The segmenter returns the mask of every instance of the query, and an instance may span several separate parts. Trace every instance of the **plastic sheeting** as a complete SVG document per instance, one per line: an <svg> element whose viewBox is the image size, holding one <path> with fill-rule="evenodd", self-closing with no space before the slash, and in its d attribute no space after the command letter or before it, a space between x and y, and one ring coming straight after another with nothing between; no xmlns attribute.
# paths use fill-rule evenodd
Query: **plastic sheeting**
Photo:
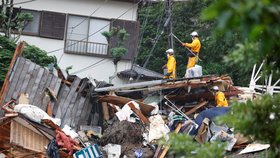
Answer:
<svg viewBox="0 0 280 158"><path fill-rule="evenodd" d="M57 118L52 118L45 112L41 109L35 106L27 104L19 104L14 107L14 111L22 114L29 119L40 124L42 119L46 119L50 120L57 125L60 126L61 122L61 119Z"/></svg>

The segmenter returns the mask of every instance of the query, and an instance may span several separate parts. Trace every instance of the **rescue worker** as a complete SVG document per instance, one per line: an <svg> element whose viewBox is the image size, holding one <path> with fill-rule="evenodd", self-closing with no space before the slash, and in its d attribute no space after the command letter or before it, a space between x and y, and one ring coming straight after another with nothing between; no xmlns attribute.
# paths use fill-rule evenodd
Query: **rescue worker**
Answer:
<svg viewBox="0 0 280 158"><path fill-rule="evenodd" d="M191 53L189 53L188 63L187 65L187 69L191 68L195 66L198 59L198 57L201 47L201 43L198 37L198 33L194 31L190 34L192 37L192 43L182 43L182 46L184 46L188 48L193 52Z"/></svg>
<svg viewBox="0 0 280 158"><path fill-rule="evenodd" d="M167 78L174 79L176 75L176 60L174 56L174 51L173 49L169 49L166 51L167 55L167 60L168 58L167 64L162 67L164 69L166 68L167 69L167 73L164 76L164 78Z"/></svg>
<svg viewBox="0 0 280 158"><path fill-rule="evenodd" d="M215 94L215 98L216 106L219 107L228 107L228 103L226 98L224 94L224 93L219 90L218 86L213 86L212 89Z"/></svg>
<svg viewBox="0 0 280 158"><path fill-rule="evenodd" d="M213 121L213 119L217 117L218 116L224 115L229 112L230 108L229 106L228 108L228 103L226 98L225 97L224 93L219 90L218 86L213 86L211 89L215 94L216 107L211 108L204 110L201 112L199 114L195 119L195 123L200 127L204 119L207 118ZM191 131L190 135L196 135L198 131L199 128L195 129L196 130Z"/></svg>

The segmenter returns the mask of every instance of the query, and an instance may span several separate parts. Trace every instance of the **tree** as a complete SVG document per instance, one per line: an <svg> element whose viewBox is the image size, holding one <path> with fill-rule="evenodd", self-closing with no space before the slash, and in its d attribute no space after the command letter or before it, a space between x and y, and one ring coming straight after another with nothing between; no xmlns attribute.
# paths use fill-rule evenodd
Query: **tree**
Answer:
<svg viewBox="0 0 280 158"><path fill-rule="evenodd" d="M110 84L115 77L116 77L117 73L117 65L120 60L121 60L122 56L126 54L128 50L124 47L124 43L127 38L129 35L125 29L121 29L113 27L110 31L106 31L102 32L102 35L105 36L109 44L112 39L112 38L117 37L117 44L108 51L110 51L113 58L113 62L115 67L115 71L113 75L109 77L109 82Z"/></svg>
<svg viewBox="0 0 280 158"><path fill-rule="evenodd" d="M229 74L237 85L244 86L249 83L250 76L250 72L254 64L251 63L247 64L246 72L239 64L241 63L225 63L223 58L232 51L239 38L239 34L235 34L234 38L227 38L221 35L217 41L211 33L217 22L215 18L206 22L200 19L200 14L203 9L209 6L213 2L210 0L190 0L192 1L178 2L173 2L173 13L172 11L173 19L173 32L182 42L191 42L191 38L189 34L194 31L198 32L202 43L202 47L200 55L202 62L197 63L202 66L204 75L215 74ZM162 73L161 67L165 64L166 60L165 51L168 45L168 36L163 26L165 21L165 6L164 2L159 2L159 3L142 6L139 10L138 18L141 25L141 33L144 33L142 42L140 44L139 54L137 57L137 63L143 66L148 57L150 51L155 42L156 37L160 34L163 29L164 32L157 43L150 60L154 62L148 62L147 68L148 68L157 72ZM185 73L187 61L187 57L185 48L181 46L180 42L175 41L175 55L177 63L177 74L179 77L183 77Z"/></svg>
<svg viewBox="0 0 280 158"><path fill-rule="evenodd" d="M0 16L0 20L1 28L3 31L5 35L5 37L7 37L14 40L14 41L18 41L18 40L21 35L24 28L27 24L27 23L33 19L33 18L32 14L28 13L21 13L21 9L19 8L18 12L15 12L14 9L13 0L2 0L1 11ZM12 33L16 34L15 35L15 37L12 37Z"/></svg>
<svg viewBox="0 0 280 158"><path fill-rule="evenodd" d="M212 3L210 7L205 10L202 15L203 19L208 20L217 19L217 26L214 32L214 35L222 35L231 38L238 32L240 35L239 43L234 51L231 52L227 58L228 63L229 62L241 63L241 67L246 68L248 63L257 63L265 61L266 69L266 74L273 73L278 80L280 76L280 52L279 54L280 45L279 41L280 37L280 1L267 0L261 1L251 1L237 0L233 1L227 0L217 0ZM232 112L219 120L225 122L234 126L237 131L239 131L247 136L252 136L257 140L271 144L271 157L280 157L280 130L279 126L280 112L279 101L280 103L280 94L272 96L263 96L263 97L253 101L250 100L245 103L235 103L232 107Z"/></svg>
<svg viewBox="0 0 280 158"><path fill-rule="evenodd" d="M202 16L203 20L216 20L213 37L215 36L217 41L223 36L229 40L236 37L237 33L240 41L226 58L226 62L230 62L239 63L241 68L247 69L248 64L263 62L261 61L265 60L266 67L267 72L273 72L277 79L279 78L279 61L279 47L280 45L278 40L280 35L280 2L278 1L267 0L263 1L253 1L237 0L233 1L229 0L215 0L207 9L203 11ZM280 157L280 130L279 126L280 112L280 108L279 104L280 100L280 95L279 94L272 96L266 95L255 100L250 100L245 103L241 103L235 102L231 107L231 111L228 115L218 118L220 123L226 123L230 126L234 127L235 131L240 132L246 136L250 136L257 140L271 145L270 157ZM187 150L189 147L181 145L181 150ZM175 147L171 150L176 151L176 143ZM183 138L178 137L180 142Z"/></svg>

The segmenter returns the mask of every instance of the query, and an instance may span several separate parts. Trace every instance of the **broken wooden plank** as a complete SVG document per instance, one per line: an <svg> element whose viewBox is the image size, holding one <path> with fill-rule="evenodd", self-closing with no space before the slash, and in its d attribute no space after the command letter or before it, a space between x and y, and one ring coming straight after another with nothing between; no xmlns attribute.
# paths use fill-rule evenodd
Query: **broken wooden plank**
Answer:
<svg viewBox="0 0 280 158"><path fill-rule="evenodd" d="M20 91L21 92L25 93L26 91L27 86L30 80L32 73L34 70L36 64L30 61L29 69L28 70L25 76L23 84Z"/></svg>
<svg viewBox="0 0 280 158"><path fill-rule="evenodd" d="M23 68L23 63L24 65L25 59L23 58L18 58L18 65L14 72L14 75L12 79L11 78L11 83L9 88L8 91L7 95L5 97L5 102L6 102L12 99L13 94L15 90L17 83L19 80L21 72ZM13 98L16 99L18 98Z"/></svg>
<svg viewBox="0 0 280 158"><path fill-rule="evenodd" d="M75 119L74 120L72 123L72 127L77 127L79 123L82 113L82 111L84 107L86 100L86 98L85 97L81 97L78 103L78 106L76 114L74 116Z"/></svg>
<svg viewBox="0 0 280 158"><path fill-rule="evenodd" d="M43 67L39 68L44 70L42 77L40 81L36 92L35 97L33 101L33 105L35 105L40 108L42 107L42 99L43 99L45 95L44 92L45 94L45 89L47 86L46 87L47 83L47 79L48 80L50 75L49 74L49 70L46 68L41 68Z"/></svg>
<svg viewBox="0 0 280 158"><path fill-rule="evenodd" d="M57 83L58 77L54 75L53 76L53 77L49 86L50 89L54 90Z"/></svg>
<svg viewBox="0 0 280 158"><path fill-rule="evenodd" d="M48 93L49 92L43 92L42 96L41 97L41 102L36 104L39 106L40 104L40 108L44 111L48 110L47 109L47 107L51 99Z"/></svg>
<svg viewBox="0 0 280 158"><path fill-rule="evenodd" d="M38 88L43 76L45 69L41 68L39 68L39 70L38 74L35 79L35 81L33 85L31 85L32 87L32 89L29 96L30 96L30 104L36 106L38 106L34 103L35 97L35 96L38 97L40 97L40 94L37 93Z"/></svg>
<svg viewBox="0 0 280 158"><path fill-rule="evenodd" d="M99 99L100 102L105 102L120 106L121 107L122 107L127 103L134 100L131 100L133 99L118 96L106 95L104 96L100 96ZM150 113L154 108L154 107L147 104L145 104L139 101L134 101L137 102L139 104L141 112L145 115L147 116L151 114Z"/></svg>
<svg viewBox="0 0 280 158"><path fill-rule="evenodd" d="M17 79L20 81L18 81L15 89L13 93L12 98L17 99L18 99L20 93L23 93L20 91L24 81L24 79L28 71L29 67L29 66L31 62L30 60L25 60L24 65L23 63L23 68L21 72L20 77Z"/></svg>
<svg viewBox="0 0 280 158"><path fill-rule="evenodd" d="M65 118L66 112L67 114L67 109L69 109L69 105L71 101L74 96L79 85L81 80L80 78L76 77L70 88L70 90L65 100L62 104L60 104L62 107L62 112L63 112L61 116L61 120L64 120Z"/></svg>
<svg viewBox="0 0 280 158"><path fill-rule="evenodd" d="M149 124L149 120L141 113L141 111L136 108L132 102L131 102L129 103L128 104L128 105L135 114L136 112L136 114L144 124L147 124L145 125Z"/></svg>
<svg viewBox="0 0 280 158"><path fill-rule="evenodd" d="M75 93L74 93L68 106L65 112L65 114L63 118L62 119L62 123L60 124L64 125L68 125L68 126L70 125L73 118L72 111L74 107L75 102L77 98L77 95L79 94Z"/></svg>
<svg viewBox="0 0 280 158"><path fill-rule="evenodd" d="M51 102L49 102L47 108L47 114L51 117L52 117L52 113Z"/></svg>
<svg viewBox="0 0 280 158"><path fill-rule="evenodd" d="M107 121L109 120L110 116L109 115L108 104L109 103L105 102L100 103L102 104L103 115L103 119Z"/></svg>
<svg viewBox="0 0 280 158"><path fill-rule="evenodd" d="M67 96L70 91L70 88L66 85L64 83L63 88L63 90L62 88L60 92L61 94L62 92L61 97L58 98L58 101L55 105L56 108L57 106L57 110L55 114L55 117L60 118L61 118L63 114L63 110L64 110L68 107L64 107L63 103L64 103Z"/></svg>
<svg viewBox="0 0 280 158"><path fill-rule="evenodd" d="M61 86L61 80L59 77L58 79L53 90L54 90L54 92L56 95L57 96L60 88Z"/></svg>
<svg viewBox="0 0 280 158"><path fill-rule="evenodd" d="M40 69L40 66L39 65L35 65L34 71L32 73L31 78L27 86L26 91L26 92L29 96L29 99L31 94L31 93L33 85L34 85L35 81Z"/></svg>
<svg viewBox="0 0 280 158"><path fill-rule="evenodd" d="M7 97L10 90L9 90L12 86L12 82L13 80L15 81L15 78L14 80L13 77L15 74L15 73L19 66L18 67L19 63L19 58L17 58L17 60L15 62L13 67L12 68L12 69L9 74L7 74L6 76L7 78L7 75L9 76L7 81L6 82L7 84L4 83L1 90L4 91L0 93L2 94L0 94L2 98L1 105L2 105L8 101L8 97ZM17 83L13 83L15 84Z"/></svg>
<svg viewBox="0 0 280 158"><path fill-rule="evenodd" d="M73 107L71 113L72 118L70 123L69 126L74 127L75 127L75 121L76 117L75 117L78 111L79 105L79 101L80 103L81 97L82 97L80 93L78 93Z"/></svg>
<svg viewBox="0 0 280 158"><path fill-rule="evenodd" d="M90 100L90 95L89 93L86 97L86 99L84 103L82 104L83 106L82 110L80 114L80 118L78 124L75 125L78 126L82 124L87 124L87 120L86 113L90 113L90 111L88 111L88 108Z"/></svg>
<svg viewBox="0 0 280 158"><path fill-rule="evenodd" d="M206 101L204 101L198 104L194 107L185 113L187 116L193 114L195 112L199 109L206 105L208 102Z"/></svg>

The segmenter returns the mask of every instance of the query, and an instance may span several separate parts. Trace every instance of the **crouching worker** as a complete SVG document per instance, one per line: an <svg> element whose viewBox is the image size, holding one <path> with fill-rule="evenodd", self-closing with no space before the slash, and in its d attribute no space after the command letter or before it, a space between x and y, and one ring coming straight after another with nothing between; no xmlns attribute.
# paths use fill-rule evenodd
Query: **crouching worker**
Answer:
<svg viewBox="0 0 280 158"><path fill-rule="evenodd" d="M164 78L171 79L175 79L176 73L176 60L174 56L174 51L173 49L169 49L166 51L167 55L167 60L168 58L167 64L162 67L163 69L167 69L167 71L164 75Z"/></svg>
<svg viewBox="0 0 280 158"><path fill-rule="evenodd" d="M207 118L211 121L216 117L219 116L224 115L228 113L230 109L230 107L228 107L228 103L223 92L221 92L217 86L215 86L211 88L211 90L214 94L215 95L215 99L216 107L210 108L203 111L199 113L199 114L195 119L195 123L200 127L203 122L204 119ZM194 131L193 132L192 134L196 135L198 129Z"/></svg>

